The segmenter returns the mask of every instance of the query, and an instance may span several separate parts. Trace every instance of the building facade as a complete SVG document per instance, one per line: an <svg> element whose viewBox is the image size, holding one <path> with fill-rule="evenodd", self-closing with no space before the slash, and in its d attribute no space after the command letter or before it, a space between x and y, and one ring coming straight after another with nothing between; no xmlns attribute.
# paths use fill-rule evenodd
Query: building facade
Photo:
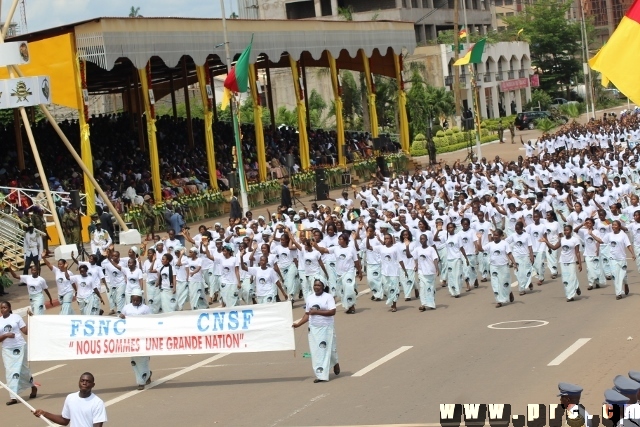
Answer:
<svg viewBox="0 0 640 427"><path fill-rule="evenodd" d="M240 16L252 17L256 15L260 19L307 19L340 20L347 17L355 21L365 21L380 20L414 22L416 39L417 44L431 44L435 43L439 31L454 29L454 0L238 0ZM491 0L464 0L459 13L459 25L463 25L465 12L469 31L484 34L489 30L492 24Z"/></svg>
<svg viewBox="0 0 640 427"><path fill-rule="evenodd" d="M474 65L477 83L479 87L479 105L481 118L495 118L522 112L524 106L531 98L531 88L537 86L537 80L532 71L529 46L526 42L503 42L485 46L482 63ZM415 52L407 61L416 61L424 63L426 71L426 80L428 84L438 87L446 86L449 90L454 90L453 80L454 72L454 54L450 45L428 46L418 47ZM467 66L462 66L460 70L460 95L463 110L469 108L473 110L471 77Z"/></svg>

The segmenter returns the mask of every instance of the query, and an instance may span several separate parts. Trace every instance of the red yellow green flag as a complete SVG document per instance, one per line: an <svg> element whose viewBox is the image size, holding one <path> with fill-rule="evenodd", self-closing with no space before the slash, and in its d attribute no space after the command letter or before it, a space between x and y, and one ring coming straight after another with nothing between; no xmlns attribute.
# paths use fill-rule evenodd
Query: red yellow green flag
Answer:
<svg viewBox="0 0 640 427"><path fill-rule="evenodd" d="M237 61L228 74L224 82L224 93L221 107L224 111L228 105L231 98L232 92L237 92L242 93L247 92L248 88L249 68L249 61L253 38L252 36L251 42L245 49Z"/></svg>
<svg viewBox="0 0 640 427"><path fill-rule="evenodd" d="M620 91L636 104L640 104L640 85L637 77L640 72L640 0L635 0L606 44L589 62L591 68L602 73Z"/></svg>
<svg viewBox="0 0 640 427"><path fill-rule="evenodd" d="M484 50L486 39L482 39L472 46L469 50L465 56L457 60L454 64L456 66L467 65L465 64L482 63L482 57Z"/></svg>
<svg viewBox="0 0 640 427"><path fill-rule="evenodd" d="M466 38L467 36L467 31L465 27L463 25L461 29L459 32L459 38Z"/></svg>

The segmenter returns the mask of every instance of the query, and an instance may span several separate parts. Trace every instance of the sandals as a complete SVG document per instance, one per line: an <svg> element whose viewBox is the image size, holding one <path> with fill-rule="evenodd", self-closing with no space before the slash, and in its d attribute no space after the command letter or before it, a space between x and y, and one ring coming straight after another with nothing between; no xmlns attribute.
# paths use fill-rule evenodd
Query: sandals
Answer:
<svg viewBox="0 0 640 427"><path fill-rule="evenodd" d="M315 379L314 382L315 383L328 382L325 380Z"/></svg>
<svg viewBox="0 0 640 427"><path fill-rule="evenodd" d="M510 302L514 302L515 299L513 294L511 291L509 298Z"/></svg>
<svg viewBox="0 0 640 427"><path fill-rule="evenodd" d="M148 378L146 382L146 385L149 385L151 382L152 372L151 370Z"/></svg>
<svg viewBox="0 0 640 427"><path fill-rule="evenodd" d="M340 373L341 372L339 363L336 363L336 365L334 365L334 373L335 375L339 375Z"/></svg>
<svg viewBox="0 0 640 427"><path fill-rule="evenodd" d="M397 308L391 308L391 310L389 311L393 312L397 312Z"/></svg>
<svg viewBox="0 0 640 427"><path fill-rule="evenodd" d="M576 293L579 297L581 295L581 291L579 287L578 287L576 291Z"/></svg>
<svg viewBox="0 0 640 427"><path fill-rule="evenodd" d="M532 291L534 288L532 283L530 283L529 287L529 291L530 289Z"/></svg>
<svg viewBox="0 0 640 427"><path fill-rule="evenodd" d="M419 311L423 312L426 311L426 307L424 306L420 306L419 309Z"/></svg>
<svg viewBox="0 0 640 427"><path fill-rule="evenodd" d="M351 307L344 313L349 314L355 314L355 307Z"/></svg>
<svg viewBox="0 0 640 427"><path fill-rule="evenodd" d="M6 403L7 406L9 406L17 404L19 402L15 399L13 399L7 402Z"/></svg>
<svg viewBox="0 0 640 427"><path fill-rule="evenodd" d="M502 307L502 304L501 303L497 303L496 306L496 308L498 308Z"/></svg>
<svg viewBox="0 0 640 427"><path fill-rule="evenodd" d="M33 386L35 387L32 387L32 392L29 396L30 399L35 399L37 396L37 387Z"/></svg>

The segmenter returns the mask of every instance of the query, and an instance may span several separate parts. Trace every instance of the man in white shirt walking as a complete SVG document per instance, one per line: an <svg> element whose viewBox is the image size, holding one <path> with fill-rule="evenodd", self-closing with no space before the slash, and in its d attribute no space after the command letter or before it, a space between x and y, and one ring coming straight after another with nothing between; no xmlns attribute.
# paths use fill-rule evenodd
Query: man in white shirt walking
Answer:
<svg viewBox="0 0 640 427"><path fill-rule="evenodd" d="M134 316L147 315L151 314L151 310L148 306L144 304L142 299L143 294L141 289L137 288L131 292L131 302L123 307L119 317L123 319L127 317ZM151 383L151 377L152 373L149 368L150 357L148 356L131 357L131 365L133 368L138 386L138 390L144 390L145 386Z"/></svg>
<svg viewBox="0 0 640 427"><path fill-rule="evenodd" d="M34 410L34 415L39 418L41 416L51 421L67 427L70 423L73 427L102 427L107 421L106 407L103 401L96 395L91 392L95 384L94 376L90 372L86 372L81 375L79 382L79 391L68 395L65 401L61 415L52 414L40 409Z"/></svg>
<svg viewBox="0 0 640 427"><path fill-rule="evenodd" d="M23 275L27 275L32 262L36 265L39 275L40 271L40 255L43 250L43 244L42 239L38 233L34 229L33 225L29 225L24 236L24 241L23 246L25 262L24 264ZM19 285L23 286L24 284Z"/></svg>

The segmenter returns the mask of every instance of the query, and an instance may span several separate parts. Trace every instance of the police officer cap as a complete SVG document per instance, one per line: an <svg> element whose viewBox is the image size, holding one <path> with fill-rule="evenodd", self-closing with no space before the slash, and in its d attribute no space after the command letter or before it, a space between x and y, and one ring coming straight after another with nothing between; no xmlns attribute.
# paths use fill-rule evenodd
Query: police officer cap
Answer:
<svg viewBox="0 0 640 427"><path fill-rule="evenodd" d="M640 382L640 371L629 371L628 375L631 379L635 381Z"/></svg>
<svg viewBox="0 0 640 427"><path fill-rule="evenodd" d="M137 296L142 297L143 295L142 290L138 288L134 289L133 289L131 293L131 296Z"/></svg>
<svg viewBox="0 0 640 427"><path fill-rule="evenodd" d="M614 405L623 405L629 402L629 398L628 398L616 391L612 389L607 389L604 393L605 401L607 404Z"/></svg>
<svg viewBox="0 0 640 427"><path fill-rule="evenodd" d="M563 382L562 382L558 384L559 392L558 396L578 396L582 393L583 389L583 388L577 385L572 384Z"/></svg>
<svg viewBox="0 0 640 427"><path fill-rule="evenodd" d="M635 396L640 388L640 383L628 378L621 375L619 375L614 378L614 385L613 389L618 392L624 395L633 395Z"/></svg>

